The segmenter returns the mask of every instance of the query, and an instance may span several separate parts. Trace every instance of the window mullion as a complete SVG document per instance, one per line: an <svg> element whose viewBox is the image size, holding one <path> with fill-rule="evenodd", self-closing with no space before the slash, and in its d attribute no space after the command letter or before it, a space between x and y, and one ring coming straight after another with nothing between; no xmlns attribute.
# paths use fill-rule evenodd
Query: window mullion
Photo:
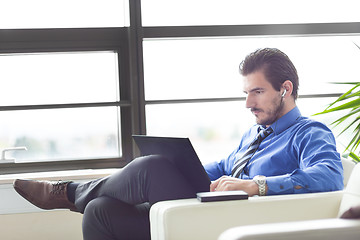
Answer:
<svg viewBox="0 0 360 240"><path fill-rule="evenodd" d="M360 22L350 22L348 23L318 23L296 24L274 24L252 25L232 25L200 26L185 26L163 27L143 27L143 35L145 39L156 38L182 38L184 37L189 38L196 37L194 38L205 37L217 37L256 36L295 36L314 35L312 36L321 35L343 35L360 34Z"/></svg>

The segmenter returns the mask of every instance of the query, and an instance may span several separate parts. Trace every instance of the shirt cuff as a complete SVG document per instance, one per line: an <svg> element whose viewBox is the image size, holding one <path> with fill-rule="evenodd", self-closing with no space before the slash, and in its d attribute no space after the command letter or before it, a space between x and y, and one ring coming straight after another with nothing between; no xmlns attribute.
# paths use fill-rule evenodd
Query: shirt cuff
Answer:
<svg viewBox="0 0 360 240"><path fill-rule="evenodd" d="M267 177L267 182L268 190L267 195L289 194L295 193L294 192L294 188L293 183L289 174L287 174L285 175L277 176Z"/></svg>

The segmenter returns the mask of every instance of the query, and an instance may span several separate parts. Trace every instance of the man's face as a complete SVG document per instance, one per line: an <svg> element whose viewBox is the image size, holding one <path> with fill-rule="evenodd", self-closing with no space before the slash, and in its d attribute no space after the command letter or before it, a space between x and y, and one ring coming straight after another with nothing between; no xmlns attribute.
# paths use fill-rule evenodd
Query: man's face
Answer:
<svg viewBox="0 0 360 240"><path fill-rule="evenodd" d="M247 95L246 103L246 107L249 108L256 118L256 123L260 125L264 125L268 126L272 124L284 114L284 104L280 92L275 90L270 83L266 79L262 71L258 71L248 75L244 77L244 91Z"/></svg>

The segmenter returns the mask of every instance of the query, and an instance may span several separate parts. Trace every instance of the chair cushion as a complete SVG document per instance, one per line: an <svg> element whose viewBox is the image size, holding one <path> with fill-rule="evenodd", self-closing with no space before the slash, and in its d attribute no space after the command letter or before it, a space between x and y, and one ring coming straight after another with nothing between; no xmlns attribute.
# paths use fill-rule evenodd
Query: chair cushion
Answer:
<svg viewBox="0 0 360 240"><path fill-rule="evenodd" d="M352 172L345 190L344 189L344 193L339 210L338 216L341 216L352 207L359 206L360 204L360 164L357 164L354 168Z"/></svg>
<svg viewBox="0 0 360 240"><path fill-rule="evenodd" d="M346 187L352 172L356 164L354 161L346 158L342 158L343 171L344 181L344 187Z"/></svg>

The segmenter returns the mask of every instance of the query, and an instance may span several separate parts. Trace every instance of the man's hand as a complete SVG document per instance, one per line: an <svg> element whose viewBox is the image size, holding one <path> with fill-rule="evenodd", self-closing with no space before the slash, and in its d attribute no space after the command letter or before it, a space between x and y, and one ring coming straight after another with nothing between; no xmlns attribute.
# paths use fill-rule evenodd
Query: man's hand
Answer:
<svg viewBox="0 0 360 240"><path fill-rule="evenodd" d="M212 182L210 186L210 191L230 191L241 190L246 192L249 196L258 195L259 193L259 188L257 184L252 180L245 180L232 177L228 176L222 176L222 177Z"/></svg>

